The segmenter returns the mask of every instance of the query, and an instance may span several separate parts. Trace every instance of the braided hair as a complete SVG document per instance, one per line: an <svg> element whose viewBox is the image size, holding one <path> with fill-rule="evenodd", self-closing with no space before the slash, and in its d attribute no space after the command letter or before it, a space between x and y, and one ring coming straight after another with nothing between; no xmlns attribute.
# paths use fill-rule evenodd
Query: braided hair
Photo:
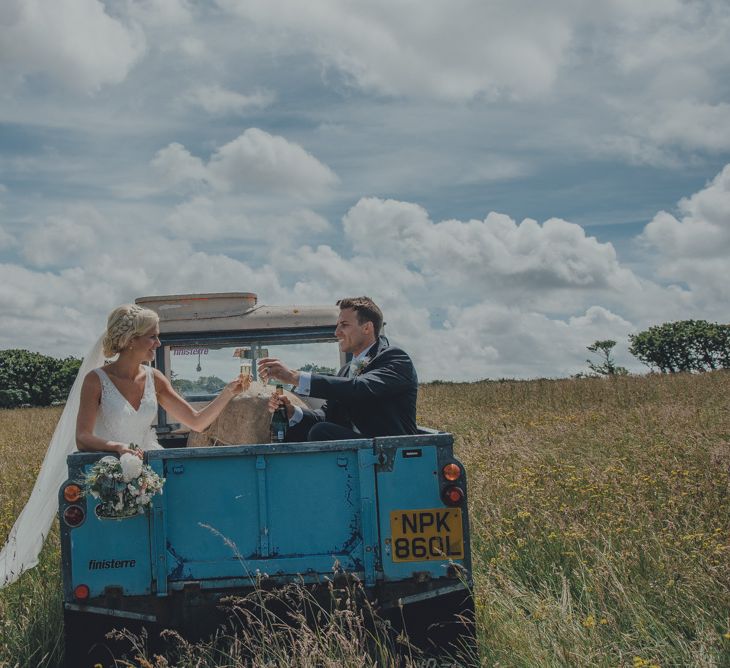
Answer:
<svg viewBox="0 0 730 668"><path fill-rule="evenodd" d="M104 355L109 358L122 351L135 336L140 336L158 324L159 320L158 316L154 311L132 304L125 304L114 309L109 316L107 322L107 327L103 342Z"/></svg>

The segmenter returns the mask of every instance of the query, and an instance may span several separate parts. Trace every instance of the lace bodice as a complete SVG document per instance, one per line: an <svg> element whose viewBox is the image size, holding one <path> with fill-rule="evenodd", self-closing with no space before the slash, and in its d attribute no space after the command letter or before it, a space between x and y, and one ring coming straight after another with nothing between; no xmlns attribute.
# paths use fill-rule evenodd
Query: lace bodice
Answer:
<svg viewBox="0 0 730 668"><path fill-rule="evenodd" d="M100 379L102 388L100 405L98 411L93 434L100 438L123 443L135 443L145 450L157 449L162 448L156 441L152 425L157 413L157 404L153 373L153 369L145 366L146 374L145 387L139 409L135 410L116 387L102 367L95 370Z"/></svg>

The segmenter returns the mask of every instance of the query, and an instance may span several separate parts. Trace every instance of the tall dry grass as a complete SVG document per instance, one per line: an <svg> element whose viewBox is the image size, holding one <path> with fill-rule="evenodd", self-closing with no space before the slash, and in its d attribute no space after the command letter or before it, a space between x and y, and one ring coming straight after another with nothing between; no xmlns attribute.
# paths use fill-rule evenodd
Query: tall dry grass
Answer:
<svg viewBox="0 0 730 668"><path fill-rule="evenodd" d="M58 530L55 524L36 568L24 574L15 584L0 590L0 668L20 666L25 667L60 666L62 655L62 602ZM61 412L61 408L0 410L0 540L4 542L17 516L21 511L30 493L47 447Z"/></svg>
<svg viewBox="0 0 730 668"><path fill-rule="evenodd" d="M483 666L662 666L730 666L730 373L716 372L709 374L596 379L487 382L471 384L433 384L420 388L419 423L455 433L457 454L467 466L479 636ZM0 666L57 665L60 611L57 539L52 538L44 551L41 567L0 593ZM26 497L59 411L47 410L0 411L0 524L4 536ZM241 665L234 658L242 641L233 636L197 646L185 646L185 666ZM334 631L325 638L308 637L304 656L313 659L339 656L339 665L362 666L361 656L347 654L354 646L332 646L339 634Z"/></svg>
<svg viewBox="0 0 730 668"><path fill-rule="evenodd" d="M455 433L457 451L468 469L476 593L483 660L487 666L729 666L730 660L730 373L522 382L491 382L468 385L434 385L422 393L419 422Z"/></svg>

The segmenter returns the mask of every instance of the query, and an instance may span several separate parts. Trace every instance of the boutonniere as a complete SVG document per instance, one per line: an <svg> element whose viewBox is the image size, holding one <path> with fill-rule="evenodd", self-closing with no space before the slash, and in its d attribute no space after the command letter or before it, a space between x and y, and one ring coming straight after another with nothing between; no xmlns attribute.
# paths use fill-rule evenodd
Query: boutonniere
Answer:
<svg viewBox="0 0 730 668"><path fill-rule="evenodd" d="M352 368L352 376L354 377L359 375L364 372L365 368L371 361L370 357L366 356L366 357L358 360L354 360L351 364Z"/></svg>

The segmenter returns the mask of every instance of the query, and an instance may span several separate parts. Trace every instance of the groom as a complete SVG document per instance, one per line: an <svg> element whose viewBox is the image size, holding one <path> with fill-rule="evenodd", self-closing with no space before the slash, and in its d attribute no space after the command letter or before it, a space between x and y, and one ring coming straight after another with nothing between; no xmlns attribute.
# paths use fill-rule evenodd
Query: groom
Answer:
<svg viewBox="0 0 730 668"><path fill-rule="evenodd" d="M403 350L389 345L386 338L380 336L383 320L381 309L368 297L357 297L338 300L340 311L335 332L341 351L353 355L353 359L334 376L292 370L276 358L264 358L258 363L259 377L265 382L271 378L293 385L297 394L327 400L320 410L311 410L293 406L284 398L280 400L286 405L290 428L287 439L297 441L307 440L314 441L347 439L382 436L416 434L417 375L411 360ZM279 400L275 396L270 403L270 410L274 409Z"/></svg>

